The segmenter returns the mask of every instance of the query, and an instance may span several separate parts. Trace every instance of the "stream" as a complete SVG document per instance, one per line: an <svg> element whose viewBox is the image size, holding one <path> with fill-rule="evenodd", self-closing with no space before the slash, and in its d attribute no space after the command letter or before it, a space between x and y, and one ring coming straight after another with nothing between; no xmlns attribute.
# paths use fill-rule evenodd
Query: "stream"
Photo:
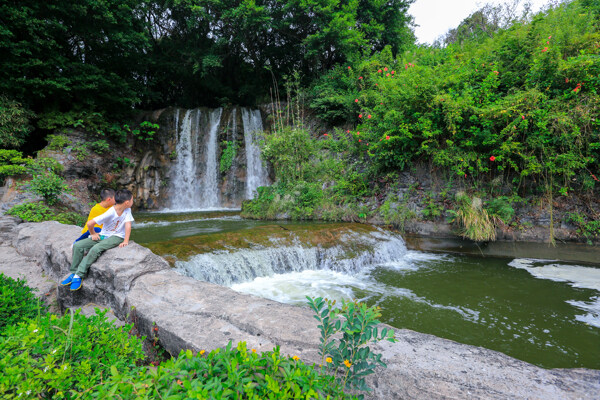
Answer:
<svg viewBox="0 0 600 400"><path fill-rule="evenodd" d="M543 259L545 244L539 244L537 250L517 257L410 250L401 235L365 224L249 220L241 218L238 211L220 210L203 212L170 212L136 213L132 239L164 257L183 275L229 287L236 291L295 305L305 305L307 296L320 296L332 299L356 299L382 308L381 321L398 328L405 328L468 344L492 349L545 368L600 368L600 264Z"/></svg>

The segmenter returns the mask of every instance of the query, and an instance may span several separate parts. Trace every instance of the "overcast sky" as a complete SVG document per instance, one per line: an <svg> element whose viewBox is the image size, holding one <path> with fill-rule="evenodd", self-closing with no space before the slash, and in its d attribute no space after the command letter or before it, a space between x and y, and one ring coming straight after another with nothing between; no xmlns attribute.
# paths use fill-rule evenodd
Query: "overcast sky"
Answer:
<svg viewBox="0 0 600 400"><path fill-rule="evenodd" d="M512 1L492 0L487 1L475 0L417 0L410 6L409 13L415 18L415 24L419 25L415 29L418 42L431 44L435 39L444 34L450 29L456 27L475 10L488 3L500 4L503 3L512 3ZM533 12L537 12L541 7L549 2L549 0L531 0Z"/></svg>

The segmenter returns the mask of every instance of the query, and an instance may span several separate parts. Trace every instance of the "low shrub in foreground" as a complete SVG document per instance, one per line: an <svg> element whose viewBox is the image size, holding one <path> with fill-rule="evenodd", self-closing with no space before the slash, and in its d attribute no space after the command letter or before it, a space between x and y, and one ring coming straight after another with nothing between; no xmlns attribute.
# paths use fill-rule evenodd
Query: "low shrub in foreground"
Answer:
<svg viewBox="0 0 600 400"><path fill-rule="evenodd" d="M42 202L31 202L29 203L20 204L13 207L6 212L8 214L22 219L28 222L41 222L54 220L64 224L68 224L82 226L86 223L86 217L75 212L56 212Z"/></svg>
<svg viewBox="0 0 600 400"><path fill-rule="evenodd" d="M41 305L35 296L32 289L26 285L25 281L20 279L15 280L0 273L0 335L9 326L14 325L26 319L35 317L40 313L45 313L45 306Z"/></svg>
<svg viewBox="0 0 600 400"><path fill-rule="evenodd" d="M78 398L81 393L99 384L109 376L111 368L121 369L134 367L136 363L144 358L141 339L127 334L131 326L119 328L105 318L106 311L88 318L76 312L59 317L50 313L6 328L5 335L0 338L0 399L24 398L69 399Z"/></svg>
<svg viewBox="0 0 600 400"><path fill-rule="evenodd" d="M94 389L96 398L111 399L118 393L121 399L154 399L158 398L181 399L355 399L356 397L344 393L333 377L322 373L318 367L306 365L296 357L286 357L281 355L277 346L273 351L258 353L253 350L247 350L245 342L241 342L233 349L231 342L226 348L214 350L208 354L200 353L196 356L189 350L180 353L179 357L167 361L155 368L140 367L135 371L112 368L111 376L104 384Z"/></svg>

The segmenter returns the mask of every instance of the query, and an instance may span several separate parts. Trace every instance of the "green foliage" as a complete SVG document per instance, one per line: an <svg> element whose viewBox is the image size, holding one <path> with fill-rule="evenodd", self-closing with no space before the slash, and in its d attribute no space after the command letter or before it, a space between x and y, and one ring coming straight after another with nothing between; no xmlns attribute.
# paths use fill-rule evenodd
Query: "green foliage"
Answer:
<svg viewBox="0 0 600 400"><path fill-rule="evenodd" d="M496 227L493 221L489 216L487 211L482 207L481 200L476 198L471 199L468 195L463 192L456 193L456 210L454 210L454 222L459 226L459 234L464 237L476 241L493 241L496 237Z"/></svg>
<svg viewBox="0 0 600 400"><path fill-rule="evenodd" d="M123 156L124 157L116 157L114 162L113 163L112 168L113 166L113 170L121 170L121 169L130 167L134 165L134 162L127 157Z"/></svg>
<svg viewBox="0 0 600 400"><path fill-rule="evenodd" d="M62 134L51 134L46 137L46 139L48 143L47 148L51 150L62 150L69 145L71 141L70 140L66 135Z"/></svg>
<svg viewBox="0 0 600 400"><path fill-rule="evenodd" d="M133 368L135 363L144 358L140 339L127 333L132 326L118 328L105 318L106 311L99 313L97 309L98 314L89 318L77 313L69 313L62 317L49 314L7 328L4 336L0 338L0 368L3 372L0 378L0 397L8 399L16 397L66 399L75 398L77 395L100 384L111 375L111 370L116 369Z"/></svg>
<svg viewBox="0 0 600 400"><path fill-rule="evenodd" d="M343 301L340 308L334 308L335 302L320 298L311 298L307 296L308 304L314 313L314 317L319 323L318 327L321 333L319 350L322 357L322 364L335 376L337 381L344 387L367 391L371 390L366 386L365 380L366 376L375 372L377 366L387 367L381 359L381 354L377 354L371 351L369 344L384 340L395 342L393 329L378 329L380 313L378 307L368 307L365 303Z"/></svg>
<svg viewBox="0 0 600 400"><path fill-rule="evenodd" d="M63 179L58 175L52 172L45 172L35 176L30 182L30 191L43 197L47 204L52 205L58 201L58 198L62 193L70 191L70 189Z"/></svg>
<svg viewBox="0 0 600 400"><path fill-rule="evenodd" d="M158 131L160 127L158 124L147 121L143 121L137 129L131 130L128 125L124 125L124 130L131 132L134 137L139 140L148 142L154 140L154 134Z"/></svg>
<svg viewBox="0 0 600 400"><path fill-rule="evenodd" d="M219 167L221 175L225 173L230 169L233 164L233 161L236 155L237 147L235 141L223 141L222 144L224 147L221 157Z"/></svg>
<svg viewBox="0 0 600 400"><path fill-rule="evenodd" d="M436 203L432 193L428 193L425 200L425 206L422 211L422 215L424 219L432 221L442 216L443 211L443 207Z"/></svg>
<svg viewBox="0 0 600 400"><path fill-rule="evenodd" d="M316 149L315 144L307 130L297 127L291 127L287 126L265 135L265 144L262 150L263 156L272 163L277 173L277 178L284 184L295 181L302 181L309 173L312 158L316 156Z"/></svg>
<svg viewBox="0 0 600 400"><path fill-rule="evenodd" d="M510 224L514 218L515 212L514 208L512 206L512 202L510 198L506 196L499 196L487 201L485 207L490 217L495 217L500 219L506 224Z"/></svg>
<svg viewBox="0 0 600 400"><path fill-rule="evenodd" d="M308 366L296 357L286 357L281 355L277 346L273 351L258 353L254 350L247 350L245 342L241 342L233 349L231 342L224 348L215 350L206 355L202 354L195 355L189 350L180 353L178 357L164 362L155 370L143 367L133 371L116 367L111 369L111 374L102 385L93 389L98 398L109 399L117 393L124 398L149 399L163 398L176 399L187 399L191 398L216 399L234 398L241 399L351 399L356 397L345 394L340 386L334 382L332 377L322 373L313 366Z"/></svg>
<svg viewBox="0 0 600 400"><path fill-rule="evenodd" d="M440 48L432 47L413 48L395 58L384 52L354 63L351 69L338 68L323 76L314 84L310 105L317 115L329 122L354 121L362 139L356 150L357 157L368 157L375 175L406 169L415 163L428 163L434 168L446 170L462 179L500 179L518 186L530 181L543 181L552 175L556 188L568 193L573 186L589 184L589 172L600 169L600 135L595 115L599 105L600 61L597 56L600 33L590 6L579 0L557 6L534 17L532 22L522 21L504 29L493 28L485 34ZM497 34L490 38L488 33L497 30Z"/></svg>
<svg viewBox="0 0 600 400"><path fill-rule="evenodd" d="M27 172L33 176L41 174L47 172L51 172L56 174L60 174L64 169L63 165L59 163L56 159L48 157L38 157L30 161L27 167Z"/></svg>
<svg viewBox="0 0 600 400"><path fill-rule="evenodd" d="M0 95L0 147L5 148L17 148L23 145L32 129L30 121L35 115L18 102L10 99L3 95Z"/></svg>
<svg viewBox="0 0 600 400"><path fill-rule="evenodd" d="M27 165L29 165L32 159L24 158L23 157L22 153L16 150L12 150L0 149L0 183L4 183L4 178L11 176L25 174L27 171Z"/></svg>
<svg viewBox="0 0 600 400"><path fill-rule="evenodd" d="M588 244L593 244L593 240L600 238L600 221L596 220L590 221L586 221L585 217L579 213L575 212L570 212L565 214L565 221L573 224L577 226L577 233L587 240Z"/></svg>
<svg viewBox="0 0 600 400"><path fill-rule="evenodd" d="M14 206L5 213L22 219L28 222L41 222L51 220L53 219L54 214L50 208L41 202L33 202L16 205Z"/></svg>
<svg viewBox="0 0 600 400"><path fill-rule="evenodd" d="M98 140L94 141L88 143L88 147L93 151L98 154L102 154L109 150L109 145L107 141L103 139Z"/></svg>
<svg viewBox="0 0 600 400"><path fill-rule="evenodd" d="M14 280L0 272L0 336L8 326L15 325L27 319L34 318L40 313L45 312L45 306L41 304L34 294L32 289L26 285L25 281L21 279Z"/></svg>

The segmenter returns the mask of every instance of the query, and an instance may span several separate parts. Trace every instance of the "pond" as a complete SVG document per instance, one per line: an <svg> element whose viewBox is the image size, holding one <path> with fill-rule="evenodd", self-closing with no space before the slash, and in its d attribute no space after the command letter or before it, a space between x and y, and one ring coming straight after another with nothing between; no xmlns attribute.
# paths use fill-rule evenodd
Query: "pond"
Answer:
<svg viewBox="0 0 600 400"><path fill-rule="evenodd" d="M230 287L234 290L296 305L305 305L305 296L321 296L333 299L357 299L382 308L382 321L398 328L406 328L472 345L485 347L546 368L600 368L600 264L543 259L543 254L557 255L544 250L543 244L512 257L490 256L483 252L467 254L409 250L399 234L364 224L249 220L239 217L239 212L226 210L215 212L167 213L136 213L132 239L163 256L184 275ZM569 259L577 258L570 249Z"/></svg>

